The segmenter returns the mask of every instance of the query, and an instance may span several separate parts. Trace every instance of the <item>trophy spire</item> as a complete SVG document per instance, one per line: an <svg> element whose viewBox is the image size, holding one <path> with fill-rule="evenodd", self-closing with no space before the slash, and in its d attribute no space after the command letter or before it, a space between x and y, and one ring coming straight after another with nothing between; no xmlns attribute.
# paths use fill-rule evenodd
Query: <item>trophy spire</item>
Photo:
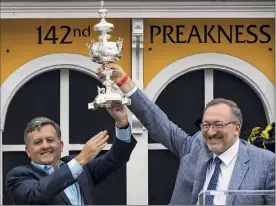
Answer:
<svg viewBox="0 0 276 206"><path fill-rule="evenodd" d="M101 33L99 37L98 38L99 41L106 44L107 40L112 36L107 34L107 32L109 32L113 31L114 27L115 26L111 23L108 23L105 19L105 18L107 14L107 10L103 8L105 2L101 1L101 7L98 12L101 18L101 19L100 23L96 24L94 27L94 31L100 32Z"/></svg>
<svg viewBox="0 0 276 206"><path fill-rule="evenodd" d="M117 61L121 59L122 53L122 46L123 40L119 38L116 42L108 42L107 40L111 38L111 35L110 35L106 33L113 31L114 27L114 25L106 21L105 18L107 14L107 10L103 8L104 4L102 0L101 3L101 7L98 12L101 18L101 19L100 23L96 24L94 27L94 31L101 33L98 37L99 42L94 42L94 40L92 40L90 45L88 45L89 53L90 56L92 61L97 63L102 64L106 62L113 62Z"/></svg>
<svg viewBox="0 0 276 206"><path fill-rule="evenodd" d="M107 41L112 37L107 33L113 31L114 25L110 23L105 20L108 11L104 7L104 1L100 1L101 7L98 12L101 19L99 23L94 26L94 31L99 32L98 41L100 42L95 42L92 40L90 45L88 45L89 54L92 61L97 63L102 64L110 62L115 62L121 59L122 55L122 47L123 41L120 37L116 42ZM98 88L98 94L93 102L88 104L88 108L95 110L99 107L110 107L112 102L120 102L125 105L130 105L131 103L130 99L123 94L115 83L111 79L113 72L111 69L106 68L102 71L98 71L98 76L104 76L105 80L102 84L107 88Z"/></svg>

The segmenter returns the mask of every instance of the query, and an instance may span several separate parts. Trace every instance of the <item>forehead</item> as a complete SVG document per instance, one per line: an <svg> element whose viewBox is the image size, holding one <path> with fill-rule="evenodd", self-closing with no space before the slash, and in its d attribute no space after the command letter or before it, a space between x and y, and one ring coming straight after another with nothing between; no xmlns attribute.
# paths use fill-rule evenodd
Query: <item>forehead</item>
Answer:
<svg viewBox="0 0 276 206"><path fill-rule="evenodd" d="M203 121L208 121L212 122L217 121L231 121L231 108L226 104L221 103L221 104L214 105L207 108L203 116Z"/></svg>
<svg viewBox="0 0 276 206"><path fill-rule="evenodd" d="M55 127L50 124L46 125L41 126L39 130L37 129L32 132L29 133L28 136L31 140L32 139L45 138L50 137L54 137L58 138L57 133Z"/></svg>

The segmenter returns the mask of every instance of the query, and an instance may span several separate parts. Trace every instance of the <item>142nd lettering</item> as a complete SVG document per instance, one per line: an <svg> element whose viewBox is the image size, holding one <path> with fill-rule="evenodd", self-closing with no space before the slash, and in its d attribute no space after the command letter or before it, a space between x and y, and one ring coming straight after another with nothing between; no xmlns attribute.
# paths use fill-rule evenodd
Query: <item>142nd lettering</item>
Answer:
<svg viewBox="0 0 276 206"><path fill-rule="evenodd" d="M89 26L86 28L82 29L76 28L71 28L70 26L66 26L64 25L60 27L52 26L47 30L46 28L45 30L40 26L35 30L37 30L38 38L37 43L39 44L43 44L44 41L51 41L53 45L58 43L61 44L72 44L73 42L73 38L78 37L83 37L81 36L88 37L89 37L91 33L90 26ZM63 31L63 35L59 36L57 34L57 30L59 30Z"/></svg>

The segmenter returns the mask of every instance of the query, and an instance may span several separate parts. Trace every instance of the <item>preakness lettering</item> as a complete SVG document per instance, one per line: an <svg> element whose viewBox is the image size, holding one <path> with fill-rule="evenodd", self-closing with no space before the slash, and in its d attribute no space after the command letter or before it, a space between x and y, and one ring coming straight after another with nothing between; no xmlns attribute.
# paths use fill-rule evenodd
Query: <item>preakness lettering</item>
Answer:
<svg viewBox="0 0 276 206"><path fill-rule="evenodd" d="M247 43L251 44L256 43L269 43L271 40L271 36L269 33L270 25L208 25L204 25L200 26L196 25L191 25L193 26L188 28L184 25L161 25L150 25L150 43L161 43L157 41L157 37L160 42L160 36L162 40L161 44L162 43L222 43L226 42L231 43Z"/></svg>

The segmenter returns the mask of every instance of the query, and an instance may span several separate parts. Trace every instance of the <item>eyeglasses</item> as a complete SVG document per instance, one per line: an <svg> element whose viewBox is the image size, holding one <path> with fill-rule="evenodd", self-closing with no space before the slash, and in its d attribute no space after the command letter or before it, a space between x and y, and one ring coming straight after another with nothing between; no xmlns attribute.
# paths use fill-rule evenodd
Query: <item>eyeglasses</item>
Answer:
<svg viewBox="0 0 276 206"><path fill-rule="evenodd" d="M211 124L205 123L201 123L200 126L201 130L205 132L209 131L209 130L211 126L213 131L214 130L216 132L222 131L224 127L225 127L230 124L234 123L236 122L230 122L226 123L215 123Z"/></svg>

